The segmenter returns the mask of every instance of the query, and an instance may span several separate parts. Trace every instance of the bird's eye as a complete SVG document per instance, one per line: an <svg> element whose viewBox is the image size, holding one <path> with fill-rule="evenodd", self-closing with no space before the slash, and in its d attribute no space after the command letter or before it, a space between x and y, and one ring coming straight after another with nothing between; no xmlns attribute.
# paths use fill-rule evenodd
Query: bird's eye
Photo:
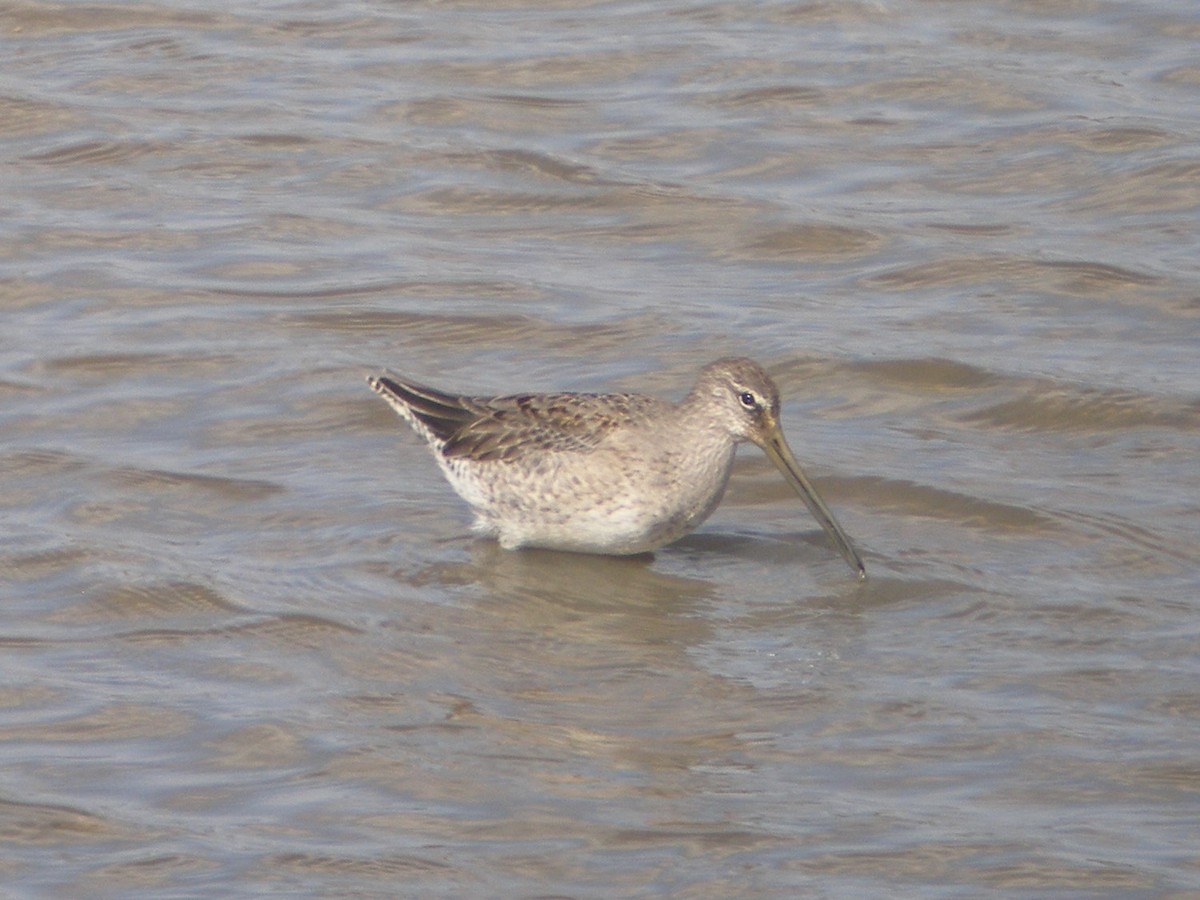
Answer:
<svg viewBox="0 0 1200 900"><path fill-rule="evenodd" d="M740 393L738 398L743 407L749 410L757 409L758 405L758 401L753 392L745 391Z"/></svg>

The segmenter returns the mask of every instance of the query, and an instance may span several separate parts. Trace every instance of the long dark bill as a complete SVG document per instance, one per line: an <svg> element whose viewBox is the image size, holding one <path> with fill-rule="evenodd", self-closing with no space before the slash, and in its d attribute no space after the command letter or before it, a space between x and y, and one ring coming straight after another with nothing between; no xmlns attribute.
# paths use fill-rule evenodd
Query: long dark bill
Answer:
<svg viewBox="0 0 1200 900"><path fill-rule="evenodd" d="M856 572L860 581L866 578L865 567L858 553L828 507L820 497L812 484L804 474L786 442L780 429L776 427L761 446L763 450L798 494L848 563Z"/></svg>

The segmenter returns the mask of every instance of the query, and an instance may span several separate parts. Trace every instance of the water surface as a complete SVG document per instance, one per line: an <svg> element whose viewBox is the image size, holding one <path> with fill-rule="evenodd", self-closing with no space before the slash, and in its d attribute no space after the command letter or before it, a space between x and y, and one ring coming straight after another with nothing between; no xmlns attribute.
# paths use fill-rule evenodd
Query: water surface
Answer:
<svg viewBox="0 0 1200 900"><path fill-rule="evenodd" d="M0 595L0 874L12 896L948 896L1184 896L1200 891L1200 548L1200 65L1200 14L1192 2L532 3L288 3L248 9L209 3L10 3L0 14L0 126L6 163L0 170ZM866 558L871 580L860 586L761 453L744 452L723 506L699 532L645 560L508 552L470 537L468 516L422 447L362 379L381 365L463 392L632 389L678 398L707 360L751 354L778 378L790 442Z"/></svg>

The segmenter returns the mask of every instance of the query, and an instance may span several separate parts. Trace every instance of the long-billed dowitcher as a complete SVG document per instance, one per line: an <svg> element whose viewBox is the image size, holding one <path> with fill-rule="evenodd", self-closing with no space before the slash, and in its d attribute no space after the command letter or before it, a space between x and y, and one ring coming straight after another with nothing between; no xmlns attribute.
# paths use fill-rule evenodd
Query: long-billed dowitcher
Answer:
<svg viewBox="0 0 1200 900"><path fill-rule="evenodd" d="M705 366L691 392L678 404L630 393L598 394L562 393L475 397L446 393L389 373L368 378L369 383L429 445L449 483L474 511L476 532L496 537L504 548L532 547L620 555L649 551L676 540L699 526L716 508L728 483L737 443L749 440L761 448L792 486L860 578L866 578L863 561L796 461L779 425L780 401L777 386L758 364L745 358L724 358Z"/></svg>

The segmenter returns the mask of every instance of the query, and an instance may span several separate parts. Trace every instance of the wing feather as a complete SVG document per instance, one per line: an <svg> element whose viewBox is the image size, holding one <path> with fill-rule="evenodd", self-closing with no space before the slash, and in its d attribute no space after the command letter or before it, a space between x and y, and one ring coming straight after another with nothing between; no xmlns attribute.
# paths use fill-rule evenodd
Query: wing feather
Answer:
<svg viewBox="0 0 1200 900"><path fill-rule="evenodd" d="M614 430L651 416L662 401L634 394L525 394L488 398L449 394L390 374L369 379L370 385L432 442L437 442L439 452L445 457L481 461L518 459L528 453L552 451L585 453L593 450Z"/></svg>

